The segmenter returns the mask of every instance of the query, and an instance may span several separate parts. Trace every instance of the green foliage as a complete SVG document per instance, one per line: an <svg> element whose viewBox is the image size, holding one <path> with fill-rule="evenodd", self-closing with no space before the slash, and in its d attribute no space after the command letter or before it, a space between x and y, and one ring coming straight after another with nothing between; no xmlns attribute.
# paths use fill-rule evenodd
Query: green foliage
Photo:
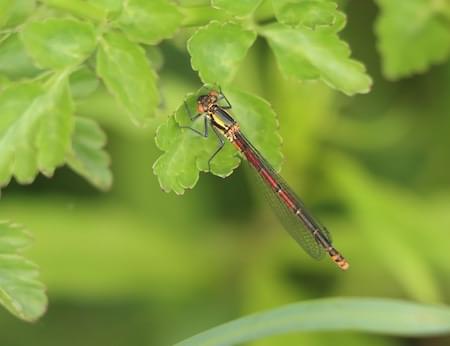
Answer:
<svg viewBox="0 0 450 346"><path fill-rule="evenodd" d="M105 190L109 189L112 183L112 175L109 169L110 161L109 155L103 149L106 143L106 135L95 121L85 118L77 117L76 120L74 133L72 139L72 152L67 155L67 164L76 172L85 178L95 186L100 189Z"/></svg>
<svg viewBox="0 0 450 346"><path fill-rule="evenodd" d="M37 319L45 312L47 305L47 300L43 284L37 280L38 271L35 265L20 255L19 252L30 244L30 240L29 235L18 225L4 222L0 222L0 303L14 315L26 321L33 321Z"/></svg>
<svg viewBox="0 0 450 346"><path fill-rule="evenodd" d="M444 307L428 305L421 305L403 301L369 298L339 298L335 299L326 299L294 304L242 318L211 329L181 342L176 346L206 346L233 345L283 333L321 331L348 330L404 336L422 336L446 334L450 333L450 309Z"/></svg>
<svg viewBox="0 0 450 346"><path fill-rule="evenodd" d="M0 10L1 8L0 15L0 27L4 26L8 21L11 16L12 13L14 8L14 0L0 0Z"/></svg>
<svg viewBox="0 0 450 346"><path fill-rule="evenodd" d="M26 20L33 12L36 8L36 0L12 0L13 6L9 12L8 21L6 22L6 26L14 26L20 24ZM8 2L11 0L6 0L4 1Z"/></svg>
<svg viewBox="0 0 450 346"><path fill-rule="evenodd" d="M70 87L72 95L74 99L82 99L87 97L91 95L98 89L99 85L99 81L96 76L96 75L92 70L87 67L83 67L73 73L70 77Z"/></svg>
<svg viewBox="0 0 450 346"><path fill-rule="evenodd" d="M256 33L248 30L237 24L227 23L212 22L208 25L201 28L192 36L188 42L188 49L191 55L191 63L193 68L199 72L200 77L204 83L218 83L225 86L231 83L238 68L239 64L243 59L256 38Z"/></svg>
<svg viewBox="0 0 450 346"><path fill-rule="evenodd" d="M155 44L165 38L171 37L180 25L181 19L181 15L175 6L164 0L154 0L150 1L142 0L129 0L124 5L119 17L113 23L134 41L149 44Z"/></svg>
<svg viewBox="0 0 450 346"><path fill-rule="evenodd" d="M54 117L66 119L67 124L74 124L73 111L78 103L98 89L98 76L123 110L135 124L144 125L155 115L160 99L155 69L159 69L163 60L155 47L142 45L154 45L174 35L182 24L182 13L186 18L185 22L199 27L187 42L193 69L197 70L203 82L222 85L232 92L239 93L231 85L240 66L259 33L267 37L277 56L283 73L301 80L320 79L348 94L369 91L370 79L359 64L349 59L349 49L335 34L344 26L345 18L332 1L313 1L297 3L290 1L274 1L275 16L283 25L258 25L256 18L262 0L238 1L213 0L212 6L186 3L176 6L167 0L150 1L131 0L124 3L114 0L71 1L63 0L48 0L35 12L35 1L25 0L15 2L5 1L0 23L10 27L0 39L0 73L12 79L7 98L19 97L24 78L36 78L30 83L37 91L48 80L56 80L62 68L70 81L64 102L71 106ZM0 163L4 184L14 174L20 182L31 182L38 170L50 176L55 167L65 162L65 157L73 154L71 137L76 136L72 125L58 128L63 133L55 134L62 142L58 155L44 152L50 148L45 146L39 148L41 157L52 157L45 162L27 162L34 155L26 155L19 160L21 169L14 166L9 158ZM229 175L238 162L225 155L227 163L216 162L213 172L221 176ZM24 112L28 114L37 113L32 101ZM177 142L176 138L159 138L159 142ZM183 185L192 186L197 172ZM92 156L100 158L103 154L100 147L95 147L99 154ZM293 37L291 41L284 39L285 33ZM292 51L286 46L302 46ZM165 133L170 136L171 131L159 131L160 136ZM105 167L104 161L99 159L98 166ZM32 131L26 131L22 136L31 136ZM96 50L95 70L92 57ZM48 99L49 103L58 103L57 99ZM33 143L32 138L25 138L27 143ZM48 93L50 98L57 94ZM37 150L28 148L29 153Z"/></svg>
<svg viewBox="0 0 450 346"><path fill-rule="evenodd" d="M302 8L294 9L292 4L280 1L274 3L277 17L283 24L263 25L259 27L248 24L247 20L221 21L213 21L197 30L188 41L188 50L191 56L192 67L199 72L200 77L204 83L218 84L227 88L227 93L234 90L232 83L240 65L259 33L267 39L279 61L279 66L284 75L302 80L312 80L321 79L327 84L349 95L368 92L371 84L371 79L366 73L363 65L349 58L350 52L347 45L337 37L336 32L343 28L345 17L342 13L336 10L337 6L334 2L308 2L308 10L310 14L307 21ZM202 153L202 161L198 162L195 146L190 140L174 137L179 116L170 119L159 128L157 136L159 147L166 152L155 164L154 169L164 190L180 193L186 188L192 188L198 180L198 170L207 170L204 166L205 154L214 152L214 148L200 146ZM254 11L259 1L238 2L224 1L214 1L213 6L223 9L236 16L245 16ZM211 173L221 176L228 176L237 163L234 159L223 164L218 157ZM262 136L271 136L271 132L266 132L255 123L248 127L257 128ZM239 107L233 111L238 118L241 111ZM176 114L183 110L181 106Z"/></svg>
<svg viewBox="0 0 450 346"><path fill-rule="evenodd" d="M283 25L275 24L264 30L264 34L268 39L271 46L277 58L280 69L287 77L292 76L301 80L312 80L320 78L328 85L350 95L360 92L368 92L371 85L371 79L365 74L365 70L363 65L349 58L349 51L348 47L344 42L340 41L336 34L323 30L313 30L304 27L292 28Z"/></svg>
<svg viewBox="0 0 450 346"><path fill-rule="evenodd" d="M0 73L13 79L32 77L36 76L40 71L33 62L26 52L25 47L18 34L13 34L8 37L6 37L0 45Z"/></svg>
<svg viewBox="0 0 450 346"><path fill-rule="evenodd" d="M159 180L162 188L167 192L172 191L178 194L183 194L185 189L192 188L197 183L200 171L208 172L208 160L218 147L219 142L212 129L207 125L210 135L205 138L189 129L184 127L193 125L190 120L188 112L183 104L175 114L159 127L156 138L156 143L160 149L166 152L155 162L153 169ZM234 90L225 92L232 105L242 129L255 144L273 164L276 169L280 167L282 157L280 153L281 140L277 132L278 124L273 111L268 103L262 99L250 94ZM237 167L240 161L236 151L230 143L226 142L225 146L211 162L211 173L221 177L227 177ZM186 100L186 104L191 114L194 115L197 96L205 93L211 87L205 87L198 90L196 94L189 95ZM205 121L203 117L197 119L196 130L203 133Z"/></svg>
<svg viewBox="0 0 450 346"><path fill-rule="evenodd" d="M52 175L56 167L64 162L66 152L70 146L70 142L73 120L71 116L73 105L70 99L67 80L67 73L61 73L51 78L44 86L37 82L28 82L15 85L11 85L0 93L0 112L2 116L0 124L0 185L6 185L13 175L21 183L31 183L39 171L48 176Z"/></svg>
<svg viewBox="0 0 450 346"><path fill-rule="evenodd" d="M450 3L445 1L412 0L405 1L376 0L382 11L375 26L379 41L379 48L383 58L383 67L385 75L392 79L398 79L419 72L425 72L432 64L441 63L448 58L450 50Z"/></svg>
<svg viewBox="0 0 450 346"><path fill-rule="evenodd" d="M341 11L337 10L337 5L334 1L320 0L315 0L311 1L307 0L302 1L284 0L274 0L273 4L276 16L281 23L295 26L299 25L314 29L319 27L323 28L330 27L334 28L336 31L340 31L345 25L346 20L345 16Z"/></svg>
<svg viewBox="0 0 450 346"><path fill-rule="evenodd" d="M96 45L96 40L94 27L90 24L71 19L62 19L52 18L41 22L32 22L24 27L21 33L21 38L25 46L28 53L37 65L42 68L55 69L78 65L84 61L93 51Z"/></svg>
<svg viewBox="0 0 450 346"><path fill-rule="evenodd" d="M137 124L144 124L150 115L152 115L159 101L158 91L156 87L156 74L152 69L143 49L137 44L130 41L123 35L118 33L110 33L103 38L97 54L97 73L103 80L106 86L124 108L129 116Z"/></svg>
<svg viewBox="0 0 450 346"><path fill-rule="evenodd" d="M122 8L123 2L122 0L87 0L87 2L105 9L115 15L119 14Z"/></svg>
<svg viewBox="0 0 450 346"><path fill-rule="evenodd" d="M229 0L212 0L212 6L217 8L223 10L227 11L236 16L244 17L251 14L261 4L262 0L243 0L239 1Z"/></svg>

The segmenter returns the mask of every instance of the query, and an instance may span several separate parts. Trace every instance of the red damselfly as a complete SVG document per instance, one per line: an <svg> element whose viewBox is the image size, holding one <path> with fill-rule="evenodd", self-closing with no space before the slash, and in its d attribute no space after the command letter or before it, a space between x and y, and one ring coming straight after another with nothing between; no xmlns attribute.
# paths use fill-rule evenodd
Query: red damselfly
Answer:
<svg viewBox="0 0 450 346"><path fill-rule="evenodd" d="M348 269L349 265L345 258L333 247L330 235L327 229L318 222L308 211L301 200L244 135L241 131L238 123L230 114L231 105L223 93L212 89L208 94L200 95L197 100L197 114L193 116L185 102L186 109L192 121L204 116L204 128L203 132L188 126L180 126L183 128L187 128L204 137L208 137L208 122L218 139L219 145L208 161L208 166L223 147L225 142L223 137L232 143L244 156L257 173L259 180L264 188L267 197L273 209L283 225L290 234L309 255L316 259L320 259L324 253L328 253L332 260L343 270Z"/></svg>

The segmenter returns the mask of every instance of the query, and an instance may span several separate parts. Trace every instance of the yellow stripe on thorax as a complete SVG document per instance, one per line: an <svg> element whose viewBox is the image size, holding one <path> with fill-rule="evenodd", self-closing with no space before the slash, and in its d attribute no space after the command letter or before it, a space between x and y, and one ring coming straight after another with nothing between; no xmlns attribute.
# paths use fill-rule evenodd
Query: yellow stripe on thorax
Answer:
<svg viewBox="0 0 450 346"><path fill-rule="evenodd" d="M211 113L211 117L213 118L213 121L223 128L226 129L227 129L231 126L230 125L225 123L221 117L214 113Z"/></svg>

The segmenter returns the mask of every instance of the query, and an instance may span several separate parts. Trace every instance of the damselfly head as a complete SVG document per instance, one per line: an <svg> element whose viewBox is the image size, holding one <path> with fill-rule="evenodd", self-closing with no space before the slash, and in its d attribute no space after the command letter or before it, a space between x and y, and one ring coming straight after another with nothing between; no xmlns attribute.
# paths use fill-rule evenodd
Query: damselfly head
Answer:
<svg viewBox="0 0 450 346"><path fill-rule="evenodd" d="M217 91L213 90L206 95L202 95L198 97L197 102L197 111L201 113L206 113L210 107L212 105L217 103L219 94Z"/></svg>

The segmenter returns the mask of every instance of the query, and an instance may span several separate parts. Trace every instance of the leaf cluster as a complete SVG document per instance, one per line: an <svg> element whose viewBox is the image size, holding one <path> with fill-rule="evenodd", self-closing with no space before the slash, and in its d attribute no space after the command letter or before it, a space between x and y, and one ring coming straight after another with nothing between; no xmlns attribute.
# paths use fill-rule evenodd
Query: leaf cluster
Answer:
<svg viewBox="0 0 450 346"><path fill-rule="evenodd" d="M348 95L368 92L371 85L371 78L366 74L364 66L350 57L350 51L347 44L339 38L338 33L344 28L346 19L334 1L306 1L272 0L273 10L269 18L260 19L259 11L262 1L237 1L217 0L212 2L212 7L218 10L221 15L214 18L198 28L188 40L187 45L192 67L197 71L203 83L221 86L233 106L233 113L250 139L277 169L281 166L281 143L277 130L277 120L268 103L255 95L245 94L233 85L237 71L258 36L267 41L277 60L281 73L286 77L300 81L321 80L329 86ZM195 133L180 129L177 125L189 126L180 120L185 110L182 104L176 114L160 127L156 139L159 148L165 152L154 165L154 170L164 190L183 193L186 188L192 188L198 180L199 172L209 170L205 163L217 145L214 140L208 139L208 144L200 138L194 139ZM210 172L222 177L229 175L238 163L238 159L232 160L230 155L234 155L227 147L214 162ZM201 93L202 89L186 98L190 114L195 114L195 98ZM193 17L199 9L191 8L188 13ZM278 151L274 159L274 151Z"/></svg>
<svg viewBox="0 0 450 346"><path fill-rule="evenodd" d="M47 306L47 299L44 286L38 279L38 271L35 265L24 257L19 253L30 244L30 237L26 231L19 225L6 222L0 222L0 303L13 314L19 318L28 321L33 321L40 317L45 311Z"/></svg>

